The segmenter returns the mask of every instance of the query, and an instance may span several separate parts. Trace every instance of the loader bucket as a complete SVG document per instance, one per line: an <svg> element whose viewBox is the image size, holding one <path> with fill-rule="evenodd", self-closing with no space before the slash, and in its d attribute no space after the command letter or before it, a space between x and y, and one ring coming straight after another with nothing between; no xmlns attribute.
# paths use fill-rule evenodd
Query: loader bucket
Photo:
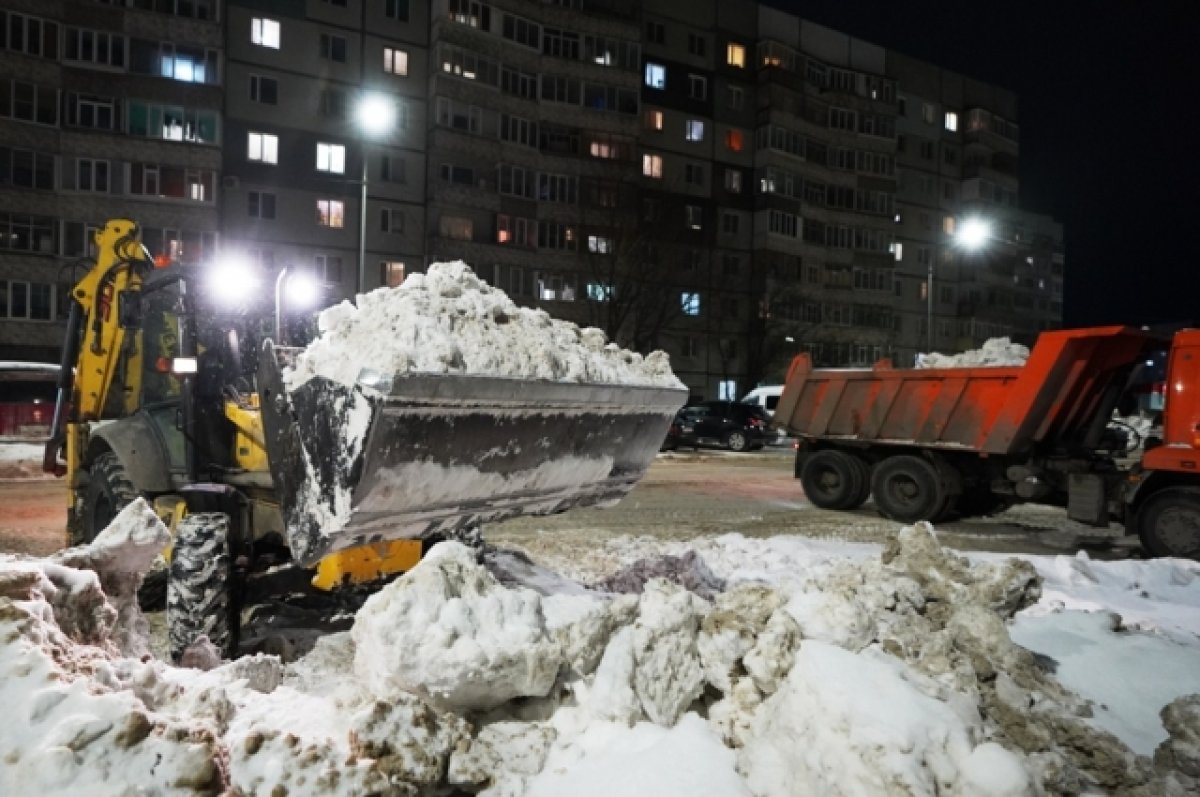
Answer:
<svg viewBox="0 0 1200 797"><path fill-rule="evenodd" d="M317 376L288 392L282 380L278 360L269 345L260 362L259 385L271 469L294 559L306 567L335 550L396 539L425 537L519 516L552 514L576 507L611 503L623 497L644 474L687 395L684 389L538 381L480 376L429 374L381 376L364 373L353 388Z"/></svg>

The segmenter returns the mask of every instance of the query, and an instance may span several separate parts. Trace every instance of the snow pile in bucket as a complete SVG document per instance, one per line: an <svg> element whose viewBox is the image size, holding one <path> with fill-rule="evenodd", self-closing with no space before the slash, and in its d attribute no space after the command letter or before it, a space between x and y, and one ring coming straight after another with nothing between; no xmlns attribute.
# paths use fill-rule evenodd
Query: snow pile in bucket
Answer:
<svg viewBox="0 0 1200 797"><path fill-rule="evenodd" d="M602 331L555 319L542 310L519 307L501 290L485 284L464 262L432 263L426 274L411 274L400 287L379 289L359 296L357 306L347 301L321 312L319 319L320 336L303 352L285 378L291 388L319 375L348 386L355 386L363 369L388 377L413 373L464 374L569 382L684 387L671 371L667 355L659 350L644 357L608 342Z"/></svg>
<svg viewBox="0 0 1200 797"><path fill-rule="evenodd" d="M487 795L771 795L892 793L1005 795L1135 791L1145 794L1187 794L1199 787L1200 708L1195 698L1176 699L1162 712L1168 738L1148 758L1090 724L1088 703L1062 687L1042 661L1010 641L1005 621L1038 599L1041 581L1028 562L974 562L943 552L926 524L901 530L883 554L856 560L814 557L789 585L745 582L716 567L731 586L707 600L663 578L651 578L641 593L616 596L584 591L546 595L502 585L459 543L443 543L412 572L384 588L363 607L351 632L323 637L309 655L287 666L269 656L244 657L203 673L128 655L113 640L119 617L100 588L109 577L44 560L0 558L0 697L15 720L0 728L0 794L124 794L152 783L163 792L322 795L477 793ZM119 545L129 554L153 527L143 505ZM115 564L122 573L136 557L95 551L74 560Z"/></svg>
<svg viewBox="0 0 1200 797"><path fill-rule="evenodd" d="M934 368L1022 366L1028 359L1030 352L1029 347L1011 342L1007 336L987 340L980 349L971 350L953 355L947 355L935 352L917 354L916 368Z"/></svg>

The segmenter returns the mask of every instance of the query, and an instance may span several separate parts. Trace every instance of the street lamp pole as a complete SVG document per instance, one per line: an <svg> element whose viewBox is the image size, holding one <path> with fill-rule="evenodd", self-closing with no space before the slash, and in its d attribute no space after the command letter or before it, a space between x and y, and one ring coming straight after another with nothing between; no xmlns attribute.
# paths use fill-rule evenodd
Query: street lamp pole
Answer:
<svg viewBox="0 0 1200 797"><path fill-rule="evenodd" d="M361 193L359 215L358 257L357 270L357 293L364 293L366 281L365 242L367 221L368 178L368 160L366 142L364 137L362 147Z"/></svg>
<svg viewBox="0 0 1200 797"><path fill-rule="evenodd" d="M933 306L934 308L933 298L934 266L932 256L928 264L926 289L927 295L927 349L930 353L934 353L933 332Z"/></svg>
<svg viewBox="0 0 1200 797"><path fill-rule="evenodd" d="M357 290L361 294L366 288L366 274L365 243L368 193L368 137L378 139L391 133L395 125L397 109L393 100L382 94L375 92L366 92L359 100L356 112L357 122L361 133L360 138L362 142L362 169L360 185L361 189L359 216L359 236Z"/></svg>

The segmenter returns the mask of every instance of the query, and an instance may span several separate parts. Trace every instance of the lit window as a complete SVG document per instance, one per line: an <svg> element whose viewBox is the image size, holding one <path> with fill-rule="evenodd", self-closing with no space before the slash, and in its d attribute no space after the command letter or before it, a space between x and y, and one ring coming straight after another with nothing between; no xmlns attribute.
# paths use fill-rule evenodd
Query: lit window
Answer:
<svg viewBox="0 0 1200 797"><path fill-rule="evenodd" d="M745 67L745 49L743 45L730 42L727 46L727 64L731 66L740 67Z"/></svg>
<svg viewBox="0 0 1200 797"><path fill-rule="evenodd" d="M385 47L383 52L384 54L384 71L387 73L402 76L408 75L408 53L403 50Z"/></svg>
<svg viewBox="0 0 1200 797"><path fill-rule="evenodd" d="M685 137L687 141L698 142L703 141L704 137L704 122L701 120L690 119L686 121L685 132Z"/></svg>
<svg viewBox="0 0 1200 797"><path fill-rule="evenodd" d="M730 130L726 132L725 141L726 146L730 151L739 152L744 148L744 136L742 130Z"/></svg>
<svg viewBox="0 0 1200 797"><path fill-rule="evenodd" d="M893 253L896 261L902 261L903 257L903 244L900 242L894 242L889 245L889 250Z"/></svg>
<svg viewBox="0 0 1200 797"><path fill-rule="evenodd" d="M275 135L253 132L249 132L248 137L248 160L274 164L278 163L278 139Z"/></svg>
<svg viewBox="0 0 1200 797"><path fill-rule="evenodd" d="M685 206L686 223L687 228L693 230L702 230L702 220L703 216L701 207L694 205L689 205Z"/></svg>
<svg viewBox="0 0 1200 797"><path fill-rule="evenodd" d="M589 252L599 254L611 254L613 250L614 244L613 239L605 236L589 235L587 241Z"/></svg>
<svg viewBox="0 0 1200 797"><path fill-rule="evenodd" d="M380 280L383 285L389 287L396 287L404 283L406 267L403 261L381 261Z"/></svg>
<svg viewBox="0 0 1200 797"><path fill-rule="evenodd" d="M645 125L647 129L657 131L662 131L664 122L663 112L660 110L648 109L645 113Z"/></svg>
<svg viewBox="0 0 1200 797"><path fill-rule="evenodd" d="M335 228L342 228L344 225L344 203L339 200L318 200L317 204L318 210L318 222L321 226Z"/></svg>
<svg viewBox="0 0 1200 797"><path fill-rule="evenodd" d="M594 301L605 302L610 300L613 292L611 286L603 283L593 282L589 282L586 286L586 291L588 298Z"/></svg>
<svg viewBox="0 0 1200 797"><path fill-rule="evenodd" d="M954 112L948 111L945 114L945 128L950 131L957 131L958 127L958 114Z"/></svg>
<svg viewBox="0 0 1200 797"><path fill-rule="evenodd" d="M681 295L681 309L684 314L691 316L699 316L701 307L701 298L699 293L695 292L683 292Z"/></svg>
<svg viewBox="0 0 1200 797"><path fill-rule="evenodd" d="M316 169L320 171L341 174L345 174L345 147L341 145L322 143L318 143Z"/></svg>
<svg viewBox="0 0 1200 797"><path fill-rule="evenodd" d="M943 232L948 235L954 235L956 227L956 221L954 216L950 215L946 215L943 219Z"/></svg>
<svg viewBox="0 0 1200 797"><path fill-rule="evenodd" d="M274 49L280 49L281 26L278 21L266 18L252 18L251 40L253 44Z"/></svg>
<svg viewBox="0 0 1200 797"><path fill-rule="evenodd" d="M644 176L660 179L662 178L662 157L659 155L645 154L643 157L643 172Z"/></svg>
<svg viewBox="0 0 1200 797"><path fill-rule="evenodd" d="M645 85L655 89L661 89L665 88L665 67L659 64L648 62L645 67Z"/></svg>

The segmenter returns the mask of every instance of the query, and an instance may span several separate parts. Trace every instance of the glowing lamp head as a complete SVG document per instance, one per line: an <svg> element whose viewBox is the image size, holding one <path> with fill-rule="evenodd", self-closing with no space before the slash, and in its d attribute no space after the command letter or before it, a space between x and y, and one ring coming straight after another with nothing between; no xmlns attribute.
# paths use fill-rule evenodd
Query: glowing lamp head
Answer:
<svg viewBox="0 0 1200 797"><path fill-rule="evenodd" d="M288 307L295 309L308 309L316 306L322 296L322 285L312 276L303 272L295 272L287 275L284 286L284 291Z"/></svg>
<svg viewBox="0 0 1200 797"><path fill-rule="evenodd" d="M979 250L991 236L991 227L989 223L979 218L971 218L963 221L956 234L956 239L960 246L968 250Z"/></svg>
<svg viewBox="0 0 1200 797"><path fill-rule="evenodd" d="M382 94L374 93L368 93L359 100L356 109L356 121L361 130L369 136L382 136L390 132L394 127L396 115L396 108L394 102Z"/></svg>

